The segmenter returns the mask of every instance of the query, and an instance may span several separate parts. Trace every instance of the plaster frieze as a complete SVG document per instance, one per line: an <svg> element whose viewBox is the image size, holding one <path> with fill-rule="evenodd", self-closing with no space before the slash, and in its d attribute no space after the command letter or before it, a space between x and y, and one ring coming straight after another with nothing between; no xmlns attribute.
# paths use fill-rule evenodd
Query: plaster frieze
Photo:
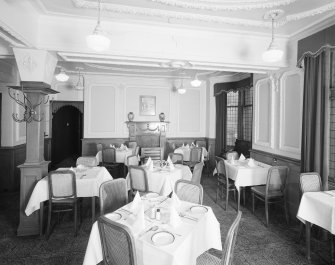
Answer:
<svg viewBox="0 0 335 265"><path fill-rule="evenodd" d="M216 23L227 24L237 26L248 26L262 28L271 28L271 22L262 20L257 20L229 17L217 16L186 12L177 12L151 8L147 8L114 4L110 3L101 3L101 9L110 12L132 15L137 15L149 17L157 17L167 19L187 20L211 23ZM309 17L321 14L330 11L335 10L335 3L331 3L320 7L306 11L288 15L275 22L274 27L280 27L290 22L297 21ZM291 4L297 0L281 0L270 2L265 1L259 2L256 0L255 4L248 4L230 5L229 10L227 4L225 7L221 5L221 9L215 9L211 11L226 11L247 10L259 8L271 8ZM152 0L150 1L176 6L183 3L185 9L191 9L193 5L197 5L203 9L209 10L207 9L212 5L208 5L208 1L215 1L213 0L207 0L207 4L203 1L196 1L192 3L180 0ZM71 0L77 8L93 9L97 9L97 3L92 1L84 0ZM213 4L212 7L216 7Z"/></svg>
<svg viewBox="0 0 335 265"><path fill-rule="evenodd" d="M211 1L198 1L176 0L152 0L150 1L176 7L180 7L190 9L195 9L215 11L237 11L241 10L264 9L275 8L277 7L292 4L298 0L287 0L269 1L265 0L261 1L250 1L247 3L244 1L236 1L232 2L228 1L221 1L219 5L216 0L216 4L213 4L213 0Z"/></svg>

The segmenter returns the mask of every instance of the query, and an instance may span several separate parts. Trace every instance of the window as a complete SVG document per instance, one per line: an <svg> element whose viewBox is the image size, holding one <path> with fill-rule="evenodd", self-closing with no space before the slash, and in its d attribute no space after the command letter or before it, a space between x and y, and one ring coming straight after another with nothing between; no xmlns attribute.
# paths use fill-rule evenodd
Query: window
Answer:
<svg viewBox="0 0 335 265"><path fill-rule="evenodd" d="M253 89L253 88L236 91L232 91L227 93L227 106L226 129L226 143L227 147L234 147L236 139L239 139L252 142L252 119Z"/></svg>
<svg viewBox="0 0 335 265"><path fill-rule="evenodd" d="M335 179L335 97L331 97L330 100L330 137L329 164L329 179L334 181Z"/></svg>

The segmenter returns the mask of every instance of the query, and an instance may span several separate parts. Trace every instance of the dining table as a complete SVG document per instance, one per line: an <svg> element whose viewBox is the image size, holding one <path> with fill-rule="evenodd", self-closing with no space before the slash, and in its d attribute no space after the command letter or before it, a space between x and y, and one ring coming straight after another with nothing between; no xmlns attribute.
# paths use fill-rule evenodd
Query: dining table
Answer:
<svg viewBox="0 0 335 265"><path fill-rule="evenodd" d="M75 173L76 177L76 185L77 197L91 197L92 211L92 224L95 220L95 197L99 197L99 189L101 184L109 180L112 180L113 178L105 167L83 167L82 166L75 168L60 168L56 170L71 170ZM36 183L25 209L25 214L28 216L37 210L43 209L45 201L49 200L48 178L44 177ZM43 211L40 211L40 220L43 221ZM40 226L40 234L42 234L42 226ZM42 222L39 223L42 224Z"/></svg>
<svg viewBox="0 0 335 265"><path fill-rule="evenodd" d="M175 164L173 169L171 169L167 166L168 167L161 167L159 161L155 162L152 170L145 165L141 165L145 170L147 174L148 183L148 187L149 191L157 193L163 196L169 195L174 189L175 184L177 180L182 179L191 181L192 177L192 172L188 166L179 164ZM127 185L129 191L130 189L130 178L128 173L126 177Z"/></svg>
<svg viewBox="0 0 335 265"><path fill-rule="evenodd" d="M149 199L142 197L142 201L144 206L144 217L143 226L135 226L133 220L134 214L131 210L131 203L128 204L112 213L105 215L107 218L125 225L129 228L133 236L136 255L137 265L196 265L196 261L197 257L206 251L211 248L222 250L222 246L220 230L220 225L215 216L210 206L204 206L182 201L178 209L180 219L178 225L171 225L171 211L177 211L172 209L173 205L173 199L162 196ZM87 247L83 264L88 265L99 264L103 259L103 255L98 225L96 221L92 227ZM161 220L153 219L150 213L153 210L160 209L161 215ZM164 241L157 241L161 238ZM166 236L166 238L161 237Z"/></svg>
<svg viewBox="0 0 335 265"><path fill-rule="evenodd" d="M185 145L187 146L182 146L175 149L174 152L174 153L178 153L183 155L183 161L190 161L190 157L191 149L197 146L189 146ZM201 161L204 161L205 159L208 155L208 153L205 147L202 147L202 154Z"/></svg>
<svg viewBox="0 0 335 265"><path fill-rule="evenodd" d="M260 185L265 185L267 181L268 170L272 166L255 160L253 160L253 163L250 163L250 159L245 159L243 160L224 160L226 172L227 176L234 181L235 186L238 193L237 211L239 211L240 205L240 197L241 187L253 186Z"/></svg>
<svg viewBox="0 0 335 265"><path fill-rule="evenodd" d="M127 157L135 154L135 149L133 148L115 148L115 163L122 163L126 165L127 165ZM102 151L98 151L96 155L96 157L98 161L99 165L102 161Z"/></svg>
<svg viewBox="0 0 335 265"><path fill-rule="evenodd" d="M331 236L331 254L332 264L334 264L334 256L333 235L335 235L335 189L330 191L304 192L302 196L297 214L298 219L305 224L306 234L306 255L308 259L310 259L311 235L310 229L312 224L316 225L330 232Z"/></svg>

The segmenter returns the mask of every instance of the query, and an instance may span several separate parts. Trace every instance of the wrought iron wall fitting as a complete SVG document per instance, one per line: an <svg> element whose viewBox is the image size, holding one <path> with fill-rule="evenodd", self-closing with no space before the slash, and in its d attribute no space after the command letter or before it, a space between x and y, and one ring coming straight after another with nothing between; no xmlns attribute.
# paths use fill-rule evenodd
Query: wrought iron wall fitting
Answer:
<svg viewBox="0 0 335 265"><path fill-rule="evenodd" d="M49 100L49 95L44 102L42 99L36 104L32 104L30 100L28 98L26 94L23 90L23 88L21 85L21 91L23 95L23 101L18 99L17 98L14 92L12 92L12 88L8 87L8 93L10 97L11 98L19 105L23 108L24 108L24 113L22 118L19 118L18 114L13 112L12 116L13 120L18 123L25 122L29 123L33 121L40 122L44 119L37 113L36 108L42 104L42 103L46 105Z"/></svg>

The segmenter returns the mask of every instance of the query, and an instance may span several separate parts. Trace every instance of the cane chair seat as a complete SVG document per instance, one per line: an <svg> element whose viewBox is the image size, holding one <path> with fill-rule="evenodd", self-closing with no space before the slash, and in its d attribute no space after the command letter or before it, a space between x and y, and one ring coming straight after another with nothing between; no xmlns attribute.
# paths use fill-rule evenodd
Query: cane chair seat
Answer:
<svg viewBox="0 0 335 265"><path fill-rule="evenodd" d="M190 160L188 161L184 161L184 165L186 165L190 167L191 171L193 171L194 167L196 164L201 162L202 158L202 147L192 147L190 150Z"/></svg>
<svg viewBox="0 0 335 265"><path fill-rule="evenodd" d="M265 197L266 193L266 186L262 186L264 185L260 186L255 186L252 188L253 192L264 197ZM269 190L267 196L270 198L275 197L279 197L284 196L283 192L280 190Z"/></svg>

